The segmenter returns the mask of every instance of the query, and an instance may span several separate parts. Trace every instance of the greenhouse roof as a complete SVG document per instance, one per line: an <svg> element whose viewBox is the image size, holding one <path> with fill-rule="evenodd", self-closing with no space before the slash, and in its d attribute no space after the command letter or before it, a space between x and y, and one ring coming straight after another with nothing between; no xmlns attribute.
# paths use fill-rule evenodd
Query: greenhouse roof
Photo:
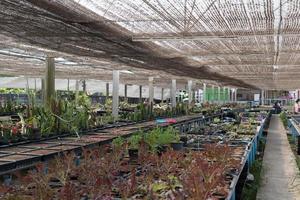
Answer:
<svg viewBox="0 0 300 200"><path fill-rule="evenodd" d="M212 80L208 83L231 86L270 89L294 89L299 87L300 64L298 60L300 52L299 25L300 1L296 0L50 0L0 0L0 65L2 73L13 75L39 76L43 74L45 56L50 54L56 57L58 77L72 77L102 79L111 79L111 69L124 70L123 80L138 84L146 84L149 76L155 76L158 84L167 85L173 77L183 82L189 79L199 80L203 79Z"/></svg>

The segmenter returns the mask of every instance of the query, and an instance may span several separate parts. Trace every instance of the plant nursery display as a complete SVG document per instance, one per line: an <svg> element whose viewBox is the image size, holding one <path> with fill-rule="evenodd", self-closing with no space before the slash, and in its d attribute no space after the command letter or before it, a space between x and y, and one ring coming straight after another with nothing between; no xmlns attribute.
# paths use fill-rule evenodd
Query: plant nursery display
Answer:
<svg viewBox="0 0 300 200"><path fill-rule="evenodd" d="M47 165L43 163L38 164L27 175L17 174L18 179L12 184L3 185L0 189L0 198L5 199L92 199L220 199L226 199L232 190L231 186L242 171L245 162L249 162L245 156L253 138L256 133L256 129L249 128L247 136L236 131L239 126L247 124L261 125L268 114L262 112L249 115L247 112L242 115L245 119L240 123L233 119L223 118L215 118L213 122L200 129L195 129L191 132L186 134L179 133L178 128L170 126L164 127L155 127L147 131L140 129L127 138L117 137L108 145L101 146L100 148L84 149L81 154L70 152L51 161ZM178 144L182 144L182 148L178 148ZM232 132L236 132L235 136Z"/></svg>
<svg viewBox="0 0 300 200"><path fill-rule="evenodd" d="M105 147L99 150L84 151L83 155L78 165L75 165L76 156L72 154L67 154L62 157L56 159L48 165L47 173L45 173L45 166L42 164L37 165L35 170L30 172L24 177L20 177L20 183L16 184L12 187L8 186L1 187L1 198L6 199L93 199L113 199L117 198L124 199L204 199L211 198L216 199L225 198L228 193L231 180L239 165L240 159L232 157L235 150L227 146L207 145L205 152L185 151L176 151L168 150L164 153L160 155L147 151L147 145L141 143L137 162L132 163L126 156L125 148L114 148L110 151Z"/></svg>
<svg viewBox="0 0 300 200"><path fill-rule="evenodd" d="M0 111L3 111L2 114L8 117L5 121L0 121L0 145L8 145L21 142L37 140L71 134L76 135L77 137L89 131L93 131L107 127L125 125L134 122L140 122L146 120L151 120L159 118L180 116L188 114L188 113L193 114L184 103L178 103L175 108L171 108L170 105L164 104L157 104L152 108L145 104L131 105L126 102L121 102L120 107L123 112L120 113L120 119L117 120L113 118L111 113L112 101L111 99L106 99L105 105L92 105L89 97L85 94L75 95L67 93L59 95L57 99L52 99L50 107L45 107L37 103L36 93L32 91L28 91L29 104L25 105L18 105L16 102L8 101L0 106ZM203 108L205 110L209 107L212 111L208 113L218 113L218 106L209 104L205 104ZM238 107L234 104L227 104L228 107ZM13 121L12 117L12 113L16 116ZM74 99L76 95L78 97Z"/></svg>

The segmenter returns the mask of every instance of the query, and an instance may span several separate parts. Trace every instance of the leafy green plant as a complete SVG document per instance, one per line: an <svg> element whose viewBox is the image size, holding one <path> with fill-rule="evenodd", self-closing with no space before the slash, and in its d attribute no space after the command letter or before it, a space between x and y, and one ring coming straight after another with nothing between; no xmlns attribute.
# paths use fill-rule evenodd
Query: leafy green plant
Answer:
<svg viewBox="0 0 300 200"><path fill-rule="evenodd" d="M180 139L180 137L178 133L173 127L170 126L166 129L161 129L159 136L158 134L157 143L159 145L164 145L169 144L173 142L178 142Z"/></svg>
<svg viewBox="0 0 300 200"><path fill-rule="evenodd" d="M288 119L286 113L287 112L281 112L280 117L285 128L288 126Z"/></svg>
<svg viewBox="0 0 300 200"><path fill-rule="evenodd" d="M139 134L135 134L131 136L128 140L129 144L129 148L132 149L138 149L140 141L142 140L142 136Z"/></svg>
<svg viewBox="0 0 300 200"><path fill-rule="evenodd" d="M113 149L118 149L116 150L121 149L125 142L124 138L123 138L119 136L120 137L115 138L112 142L112 145Z"/></svg>
<svg viewBox="0 0 300 200"><path fill-rule="evenodd" d="M167 145L172 143L173 142L179 142L180 140L179 132L174 128L170 126L167 128L162 128L158 127L150 131L149 133L144 136L145 141L149 146L152 151L156 151L156 148L159 146Z"/></svg>

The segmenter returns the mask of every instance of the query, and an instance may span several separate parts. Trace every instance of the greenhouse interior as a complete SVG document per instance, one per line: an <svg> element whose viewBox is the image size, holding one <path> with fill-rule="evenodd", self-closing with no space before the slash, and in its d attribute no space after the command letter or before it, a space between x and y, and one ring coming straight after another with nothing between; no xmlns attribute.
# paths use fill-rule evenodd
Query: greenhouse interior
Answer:
<svg viewBox="0 0 300 200"><path fill-rule="evenodd" d="M9 200L300 200L300 61L300 8L300 0L0 0L0 199Z"/></svg>

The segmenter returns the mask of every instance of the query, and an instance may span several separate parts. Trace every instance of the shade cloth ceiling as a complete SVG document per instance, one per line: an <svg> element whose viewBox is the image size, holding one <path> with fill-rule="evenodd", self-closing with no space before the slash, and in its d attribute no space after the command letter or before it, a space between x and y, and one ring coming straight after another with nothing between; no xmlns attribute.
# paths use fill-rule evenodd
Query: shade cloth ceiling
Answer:
<svg viewBox="0 0 300 200"><path fill-rule="evenodd" d="M169 83L171 78L175 78L184 81L189 79L198 80L211 80L215 84L219 83L228 86L269 89L290 89L299 88L300 80L299 64L300 45L299 34L300 0L133 0L12 0L0 0L0 63L1 70L5 73L16 74L21 72L30 75L29 70L35 70L42 75L42 58L49 53L63 59L57 61L58 68L61 68L60 76L82 76L101 79L113 69L128 70L134 72L134 76L128 76L127 80L137 80L141 82L147 82L147 76L156 76L157 80ZM17 55L21 51L23 56Z"/></svg>

